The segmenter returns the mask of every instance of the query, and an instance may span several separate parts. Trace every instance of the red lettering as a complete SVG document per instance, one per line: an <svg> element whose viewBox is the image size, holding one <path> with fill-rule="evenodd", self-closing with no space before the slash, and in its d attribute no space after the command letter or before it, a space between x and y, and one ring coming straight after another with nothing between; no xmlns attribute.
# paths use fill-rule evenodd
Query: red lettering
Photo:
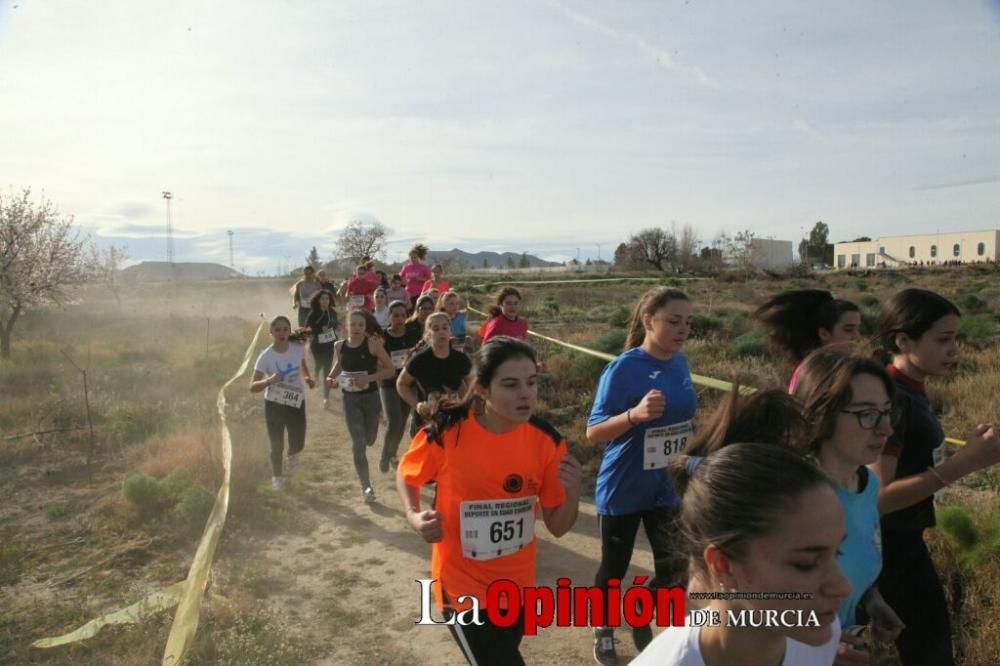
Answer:
<svg viewBox="0 0 1000 666"><path fill-rule="evenodd" d="M551 625L554 612L554 596L550 587L527 587L523 589L524 601L523 606L525 635L531 636L536 635L538 626L547 627Z"/></svg>
<svg viewBox="0 0 1000 666"><path fill-rule="evenodd" d="M580 623L582 618L586 618L587 625L595 627L604 626L605 618L605 595L603 589L596 587L578 587L573 589L574 606L573 613L576 624Z"/></svg>
<svg viewBox="0 0 1000 666"><path fill-rule="evenodd" d="M649 588L644 586L633 586L626 591L623 598L623 612L625 620L630 626L637 627L648 626L653 621L654 607L653 594Z"/></svg>
<svg viewBox="0 0 1000 666"><path fill-rule="evenodd" d="M556 625L562 627L566 627L571 626L572 621L571 606L571 596L572 592L570 588L571 582L569 578L557 578L557 585L556 596L557 600L556 609Z"/></svg>
<svg viewBox="0 0 1000 666"><path fill-rule="evenodd" d="M684 626L686 614L686 590L682 587L677 586L668 588L659 588L655 589L656 609L656 626Z"/></svg>
<svg viewBox="0 0 1000 666"><path fill-rule="evenodd" d="M613 578L608 581L607 601L605 622L603 626L612 627L618 627L621 623L621 602L620 579Z"/></svg>
<svg viewBox="0 0 1000 666"><path fill-rule="evenodd" d="M516 583L508 579L502 579L491 582L487 589L486 609L489 620L495 627L509 627L516 623L520 609L520 591ZM506 609L501 607L500 597L504 597Z"/></svg>

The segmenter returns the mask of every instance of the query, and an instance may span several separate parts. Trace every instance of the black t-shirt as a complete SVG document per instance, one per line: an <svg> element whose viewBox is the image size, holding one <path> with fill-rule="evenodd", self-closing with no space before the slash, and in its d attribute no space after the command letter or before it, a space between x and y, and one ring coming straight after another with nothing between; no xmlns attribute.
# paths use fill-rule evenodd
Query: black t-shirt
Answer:
<svg viewBox="0 0 1000 666"><path fill-rule="evenodd" d="M427 346L411 356L405 367L406 371L415 378L419 385L418 391L425 400L431 392L456 391L460 389L464 378L471 372L472 362L466 354L449 348L449 354L447 358L442 359L435 356L431 347Z"/></svg>
<svg viewBox="0 0 1000 666"><path fill-rule="evenodd" d="M332 309L325 311L318 311L311 308L306 325L312 330L311 346L314 350L318 350L328 353L332 353L334 343L335 339L327 343L321 343L317 340L319 335L324 329L329 329L336 330L338 323L338 316L336 311Z"/></svg>
<svg viewBox="0 0 1000 666"><path fill-rule="evenodd" d="M945 434L922 386L891 366L887 369L893 377L897 390L896 401L902 417L883 449L884 454L898 457L896 475L898 479L922 473L934 465L933 451L943 443ZM933 500L932 496L913 505L880 517L882 532L922 530L936 525Z"/></svg>
<svg viewBox="0 0 1000 666"><path fill-rule="evenodd" d="M384 345L388 354L393 358L394 353L402 352L410 350L420 341L421 337L419 326L407 324L402 336L393 336L388 329L385 330ZM391 379L383 381L382 386L385 388L391 388L395 386L396 378ZM396 377L401 373L402 368L396 370Z"/></svg>

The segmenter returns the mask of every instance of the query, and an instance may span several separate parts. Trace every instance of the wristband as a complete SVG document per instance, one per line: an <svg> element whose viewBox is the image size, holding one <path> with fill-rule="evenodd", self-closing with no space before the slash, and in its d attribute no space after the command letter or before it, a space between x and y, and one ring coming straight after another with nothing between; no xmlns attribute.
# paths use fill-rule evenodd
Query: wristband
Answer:
<svg viewBox="0 0 1000 666"><path fill-rule="evenodd" d="M942 483L943 487L947 487L950 482L946 481L933 466L928 466L928 471Z"/></svg>
<svg viewBox="0 0 1000 666"><path fill-rule="evenodd" d="M627 420L630 425L634 426L636 424L632 421L630 413L631 409L632 408L630 408L626 410L626 414Z"/></svg>

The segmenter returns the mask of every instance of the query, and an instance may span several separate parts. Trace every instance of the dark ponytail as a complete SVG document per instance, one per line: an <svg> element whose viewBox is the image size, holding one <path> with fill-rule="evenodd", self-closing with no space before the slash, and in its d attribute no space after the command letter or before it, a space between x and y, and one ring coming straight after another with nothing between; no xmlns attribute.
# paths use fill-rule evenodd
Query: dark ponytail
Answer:
<svg viewBox="0 0 1000 666"><path fill-rule="evenodd" d="M783 292L767 300L754 311L752 318L764 326L771 346L793 366L798 364L812 351L822 346L822 341L817 330L821 328L831 332L845 312L859 312L858 306L850 301L835 299L828 290L807 289Z"/></svg>
<svg viewBox="0 0 1000 666"><path fill-rule="evenodd" d="M904 334L916 341L933 326L936 321L948 315L962 316L960 310L948 299L932 291L915 288L908 288L898 292L882 305L877 330L875 335L876 357L886 363L891 362L893 355L900 352L896 342L897 335Z"/></svg>
<svg viewBox="0 0 1000 666"><path fill-rule="evenodd" d="M634 308L627 338L624 345L624 351L640 346L644 342L645 330L643 318L646 315L653 316L655 312L664 307L673 300L682 300L689 301L688 296L680 290L664 287L658 287L644 293Z"/></svg>

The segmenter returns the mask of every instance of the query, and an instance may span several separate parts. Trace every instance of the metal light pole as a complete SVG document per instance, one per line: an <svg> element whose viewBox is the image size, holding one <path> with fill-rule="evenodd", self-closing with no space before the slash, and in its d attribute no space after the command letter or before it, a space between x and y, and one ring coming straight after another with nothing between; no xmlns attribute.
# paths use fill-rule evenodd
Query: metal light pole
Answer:
<svg viewBox="0 0 1000 666"><path fill-rule="evenodd" d="M172 193L169 191L162 191L162 198L166 200L167 212L167 224L166 228L167 248L167 252L168 262L173 266L175 262L175 258L172 231L172 224L171 205Z"/></svg>

